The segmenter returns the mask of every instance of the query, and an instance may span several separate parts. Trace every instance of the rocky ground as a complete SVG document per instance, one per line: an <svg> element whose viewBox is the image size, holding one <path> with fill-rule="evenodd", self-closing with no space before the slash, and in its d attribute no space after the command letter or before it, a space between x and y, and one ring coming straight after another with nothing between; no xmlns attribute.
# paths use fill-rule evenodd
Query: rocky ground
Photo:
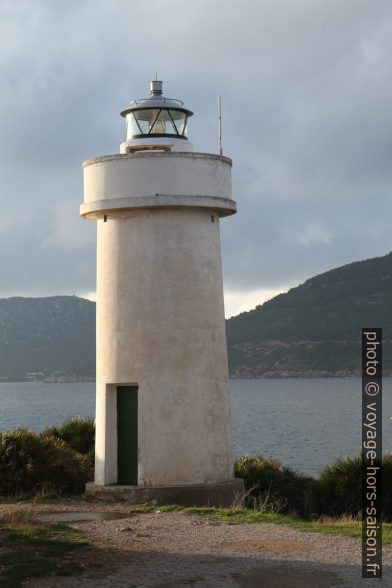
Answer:
<svg viewBox="0 0 392 588"><path fill-rule="evenodd" d="M278 588L310 588L374 586L374 581L362 581L360 544L358 540L315 533L299 532L283 525L267 524L230 524L206 519L198 516L175 512L161 513L158 506L153 514L128 515L126 504L81 503L77 505L65 503L54 506L37 505L30 507L32 516L36 517L49 512L56 518L65 516L56 514L60 511L95 513L89 517L108 516L114 511L125 518L67 522L83 532L95 549L86 560L84 575L65 578L55 577L31 581L25 585L30 588L67 587L129 587L172 588L186 586L197 588L255 587ZM384 576L377 586L392 586L392 547L384 547ZM27 507L19 505L5 506L8 511ZM71 520L82 516L68 515Z"/></svg>

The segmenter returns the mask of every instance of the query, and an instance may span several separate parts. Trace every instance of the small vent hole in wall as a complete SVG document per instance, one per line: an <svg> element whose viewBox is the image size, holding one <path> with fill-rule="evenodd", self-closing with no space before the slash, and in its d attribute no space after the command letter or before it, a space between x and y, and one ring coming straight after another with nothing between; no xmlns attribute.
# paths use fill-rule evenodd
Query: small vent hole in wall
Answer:
<svg viewBox="0 0 392 588"><path fill-rule="evenodd" d="M104 218L104 222L107 222L107 216L105 213Z"/></svg>
<svg viewBox="0 0 392 588"><path fill-rule="evenodd" d="M211 222L215 222L215 220L213 215L211 215Z"/></svg>

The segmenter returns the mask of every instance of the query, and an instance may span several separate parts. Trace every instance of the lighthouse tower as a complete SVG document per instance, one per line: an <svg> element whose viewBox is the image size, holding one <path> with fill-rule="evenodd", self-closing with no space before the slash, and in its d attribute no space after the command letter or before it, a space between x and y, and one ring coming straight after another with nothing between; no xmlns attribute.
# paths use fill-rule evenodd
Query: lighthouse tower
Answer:
<svg viewBox="0 0 392 588"><path fill-rule="evenodd" d="M242 480L234 480L233 466L219 226L220 218L234 214L237 206L231 198L231 160L220 155L194 152L187 136L188 121L192 114L180 101L163 97L161 81L152 81L149 98L134 101L120 114L126 118L127 135L119 154L98 157L84 162L84 202L81 206L81 216L97 222L97 361L95 481L86 485L86 492L99 497L195 504L231 504L237 490L242 490Z"/></svg>

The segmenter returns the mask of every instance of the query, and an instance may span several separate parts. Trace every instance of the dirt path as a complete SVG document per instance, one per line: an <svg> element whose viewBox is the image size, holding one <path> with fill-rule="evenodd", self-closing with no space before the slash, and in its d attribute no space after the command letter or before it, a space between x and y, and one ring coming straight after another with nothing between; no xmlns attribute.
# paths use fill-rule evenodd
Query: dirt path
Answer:
<svg viewBox="0 0 392 588"><path fill-rule="evenodd" d="M82 531L97 548L98 558L103 567L98 571L94 567L86 566L86 572L81 576L69 578L48 578L26 583L29 588L94 587L131 587L172 588L186 586L197 588L261 587L272 588L310 588L374 586L374 581L361 581L360 544L358 540L314 533L299 532L283 525L267 524L247 524L233 525L175 512L138 514L122 519L71 523L72 526ZM123 505L95 505L86 504L78 506L34 507L35 511L54 510L116 511L125 512L127 507ZM387 546L384 550L384 576L377 586L392 586L392 548Z"/></svg>

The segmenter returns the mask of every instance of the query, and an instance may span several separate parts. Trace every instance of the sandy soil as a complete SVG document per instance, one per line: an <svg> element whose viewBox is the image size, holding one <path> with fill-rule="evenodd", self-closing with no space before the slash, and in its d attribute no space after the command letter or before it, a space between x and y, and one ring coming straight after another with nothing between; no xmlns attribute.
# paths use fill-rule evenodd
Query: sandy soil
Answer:
<svg viewBox="0 0 392 588"><path fill-rule="evenodd" d="M315 533L299 532L283 525L267 524L228 524L180 513L157 513L139 514L120 519L95 521L76 521L68 524L82 531L95 548L86 559L84 575L67 578L53 577L31 581L26 584L29 588L68 587L129 587L172 588L186 586L197 588L255 587L278 588L310 588L375 586L374 580L362 581L360 544L359 540ZM48 511L93 511L126 513L127 506L123 504L72 504L30 507L32 516ZM383 549L384 577L376 586L392 586L392 546ZM27 507L22 505L2 506L9 511Z"/></svg>

